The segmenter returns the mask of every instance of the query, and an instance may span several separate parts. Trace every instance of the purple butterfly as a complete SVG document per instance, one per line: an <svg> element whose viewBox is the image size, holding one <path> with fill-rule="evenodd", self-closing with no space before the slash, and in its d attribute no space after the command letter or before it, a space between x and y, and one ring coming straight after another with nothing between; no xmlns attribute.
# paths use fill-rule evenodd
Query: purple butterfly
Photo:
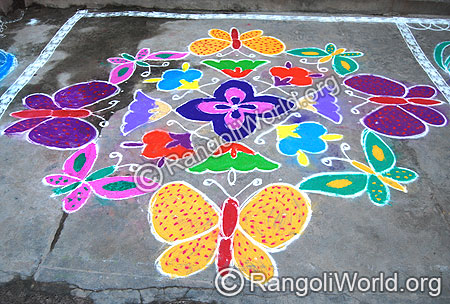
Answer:
<svg viewBox="0 0 450 304"><path fill-rule="evenodd" d="M161 185L144 177L139 177L139 181L132 176L118 176L110 177L116 170L118 166L115 165L101 169L89 174L98 156L98 149L96 143L92 143L76 152L67 159L63 166L63 174L54 174L46 176L43 180L44 184L59 188L53 189L54 195L68 194L63 200L62 208L65 212L70 213L77 211L85 204L93 192L98 196L105 199L118 200L139 196L156 190Z"/></svg>
<svg viewBox="0 0 450 304"><path fill-rule="evenodd" d="M11 134L23 133L29 131L28 138L30 142L51 148L62 149L76 149L86 144L98 137L98 130L91 124L79 118L85 118L94 114L89 110L83 108L113 96L119 92L119 88L112 84L102 81L92 81L84 83L78 83L62 89L58 91L52 96L41 93L29 95L23 99L24 106L29 109L9 114L13 117L21 118L21 120L8 127L3 133L8 135Z"/></svg>
<svg viewBox="0 0 450 304"><path fill-rule="evenodd" d="M424 85L416 85L409 88L398 82L381 76L365 74L359 74L348 78L344 80L344 84L352 89L366 94L370 96L364 104L370 102L382 105L361 119L362 124L374 131L383 135L395 138L418 138L426 135L428 131L428 124L437 127L445 126L447 122L446 117L440 112L431 108L431 106L442 104L442 101L433 99L437 93L436 89L430 86ZM359 111L355 109L363 104L353 107L352 112L357 114Z"/></svg>

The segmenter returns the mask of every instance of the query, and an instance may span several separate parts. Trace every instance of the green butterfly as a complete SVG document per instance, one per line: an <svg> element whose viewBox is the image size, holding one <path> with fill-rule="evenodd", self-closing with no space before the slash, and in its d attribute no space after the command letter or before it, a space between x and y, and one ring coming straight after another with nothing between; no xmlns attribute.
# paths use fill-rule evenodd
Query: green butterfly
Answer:
<svg viewBox="0 0 450 304"><path fill-rule="evenodd" d="M339 75L344 76L348 74L352 73L358 70L359 66L357 62L349 57L360 57L364 55L362 52L345 52L347 49L343 48L336 49L335 44L331 43L326 45L325 50L318 48L313 47L305 48L300 48L287 51L287 53L293 55L301 57L320 58L319 63L324 63L330 61L332 58L332 67Z"/></svg>
<svg viewBox="0 0 450 304"><path fill-rule="evenodd" d="M450 73L450 56L446 57L444 56L444 52L446 48L450 46L450 41L445 41L440 43L435 47L434 54L434 58L439 67L443 70L448 73Z"/></svg>
<svg viewBox="0 0 450 304"><path fill-rule="evenodd" d="M380 138L372 132L365 130L362 134L361 142L364 150L367 161L370 167L360 162L349 159L337 159L349 162L353 166L363 172L320 173L309 177L300 183L299 188L305 191L319 193L332 196L347 197L356 197L366 192L373 204L380 206L388 204L390 199L390 192L388 186L406 193L408 189L400 183L408 183L413 181L419 176L414 171L407 169L395 166L396 160L394 153ZM327 158L330 160L335 158Z"/></svg>

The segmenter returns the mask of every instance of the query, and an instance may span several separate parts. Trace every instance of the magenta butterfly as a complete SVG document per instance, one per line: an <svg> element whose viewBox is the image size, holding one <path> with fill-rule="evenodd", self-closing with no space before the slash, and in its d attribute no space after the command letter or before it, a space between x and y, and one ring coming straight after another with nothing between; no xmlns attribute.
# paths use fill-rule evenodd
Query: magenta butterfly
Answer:
<svg viewBox="0 0 450 304"><path fill-rule="evenodd" d="M132 176L119 176L109 177L118 169L117 165L106 167L89 174L98 156L98 149L96 143L92 143L76 152L67 159L63 166L62 174L54 174L44 177L43 183L57 188L53 190L55 195L69 194L62 200L62 207L65 212L70 213L77 211L83 207L93 192L98 196L102 198L116 200L124 199L139 196L154 191L160 187L160 185L147 178L141 177L137 180Z"/></svg>
<svg viewBox="0 0 450 304"><path fill-rule="evenodd" d="M343 81L345 85L354 90L361 92L370 96L366 98L366 102L353 108L352 112L357 114L360 112L356 108L369 102L375 103L381 106L361 119L362 124L368 128L380 134L395 138L418 138L426 135L428 131L428 124L437 127L445 126L447 122L447 118L440 112L430 107L442 104L442 101L433 99L437 93L436 89L430 86L424 85L419 85L407 87L396 81L381 76L365 74L359 74L348 78Z"/></svg>
<svg viewBox="0 0 450 304"><path fill-rule="evenodd" d="M103 81L92 81L84 83L78 83L62 89L58 91L52 96L41 93L29 95L23 99L24 106L29 109L16 112L10 114L11 117L21 118L21 120L8 127L3 134L17 134L29 131L28 138L30 142L52 148L61 149L76 149L86 144L98 137L98 131L92 124L81 119L94 115L91 111L83 108L87 106L92 105L115 95L119 92L119 87Z"/></svg>
<svg viewBox="0 0 450 304"><path fill-rule="evenodd" d="M151 53L149 48L143 48L137 52L136 57L126 53L122 53L120 57L116 57L108 58L107 61L114 64L119 65L110 72L109 81L114 84L118 84L123 82L129 79L133 75L135 71L137 66L145 67L149 69L147 72L144 72L145 76L149 76L151 72L150 69L151 65L144 61L149 60L167 60L180 59L185 57L190 53L184 52L162 51Z"/></svg>

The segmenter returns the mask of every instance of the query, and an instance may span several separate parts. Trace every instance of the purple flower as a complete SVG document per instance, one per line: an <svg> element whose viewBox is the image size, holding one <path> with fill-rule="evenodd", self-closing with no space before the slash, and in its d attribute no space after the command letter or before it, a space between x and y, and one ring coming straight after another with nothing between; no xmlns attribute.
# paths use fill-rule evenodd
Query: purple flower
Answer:
<svg viewBox="0 0 450 304"><path fill-rule="evenodd" d="M220 85L215 91L213 98L201 98L192 100L187 102L176 109L179 114L188 119L199 121L211 121L215 132L227 141L237 141L242 139L253 133L256 127L256 121L257 117L264 118L269 118L276 117L290 110L294 105L294 103L276 96L264 95L255 96L253 86L247 82L238 80L230 80Z"/></svg>

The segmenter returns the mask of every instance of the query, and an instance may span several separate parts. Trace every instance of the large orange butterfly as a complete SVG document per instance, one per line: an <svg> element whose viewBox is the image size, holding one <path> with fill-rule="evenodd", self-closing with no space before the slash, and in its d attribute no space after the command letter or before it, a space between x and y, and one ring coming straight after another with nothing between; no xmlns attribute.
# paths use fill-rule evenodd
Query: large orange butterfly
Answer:
<svg viewBox="0 0 450 304"><path fill-rule="evenodd" d="M285 49L285 44L276 38L268 36L262 36L263 32L262 30L254 30L246 32L240 35L236 28L232 28L229 33L219 29L211 29L208 34L213 38L206 38L197 40L190 44L189 49L192 53L202 56L211 55L221 51L231 46L235 50L239 50L242 45L258 53L266 55L276 55L282 53Z"/></svg>
<svg viewBox="0 0 450 304"><path fill-rule="evenodd" d="M153 233L157 239L170 245L159 257L156 262L158 268L160 272L171 277L185 277L196 273L204 269L215 260L219 272L233 265L241 271L247 279L253 273L263 274L266 281L277 275L276 263L269 253L283 250L289 243L298 238L308 224L311 216L311 209L310 202L307 196L290 185L281 183L269 185L259 191L249 199L240 208L238 201L234 198L228 198L224 203L221 210L211 201L192 186L184 182L173 182L164 186L154 194L150 202L149 211L149 218Z"/></svg>

